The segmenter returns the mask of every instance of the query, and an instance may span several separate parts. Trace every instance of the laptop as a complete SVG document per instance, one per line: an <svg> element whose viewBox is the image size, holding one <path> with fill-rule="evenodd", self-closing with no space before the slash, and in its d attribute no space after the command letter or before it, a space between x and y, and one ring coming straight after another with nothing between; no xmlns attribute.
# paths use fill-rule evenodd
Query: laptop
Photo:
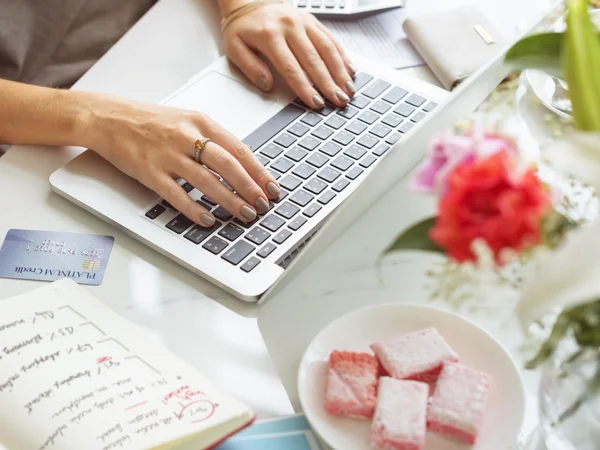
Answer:
<svg viewBox="0 0 600 450"><path fill-rule="evenodd" d="M150 190L122 173L92 151L86 151L52 174L50 180L53 190L99 217L113 224L163 254L243 300L253 302L264 299L277 283L292 275L291 264L298 270L311 262L309 254L321 251L359 215L367 212L370 205L411 171L425 155L427 142L433 133L453 125L456 120L472 112L503 79L501 55L451 94L434 86L355 55L353 61L360 70L355 79L357 93L347 108L338 109L328 104L320 111L310 111L278 78L272 93L266 94L255 88L224 58L217 60L164 101L166 105L205 112L251 147L262 164L268 168L281 185L282 193L269 212L248 224L237 221L200 191L184 180L179 181L180 187L214 214L218 222L210 229L197 226ZM302 249L326 222L330 222L326 233L306 253Z"/></svg>

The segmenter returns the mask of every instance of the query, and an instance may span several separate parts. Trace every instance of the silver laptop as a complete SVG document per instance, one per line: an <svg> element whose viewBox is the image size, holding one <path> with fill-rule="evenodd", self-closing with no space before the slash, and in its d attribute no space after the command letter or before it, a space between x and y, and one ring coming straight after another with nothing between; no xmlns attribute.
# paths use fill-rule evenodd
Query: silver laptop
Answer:
<svg viewBox="0 0 600 450"><path fill-rule="evenodd" d="M270 211L250 224L239 222L200 191L182 179L179 184L193 199L209 209L218 220L210 230L197 226L154 193L116 169L93 152L86 151L50 176L53 190L100 217L118 226L134 237L243 300L258 301L288 272L291 261L300 267L308 264L310 257L303 258L302 247L345 201L344 212L333 216L327 235L311 247L313 253L323 248L383 193L408 174L423 157L428 139L431 135L474 110L497 85L503 76L500 57L452 94L367 60L355 56L354 61L361 70L355 81L358 92L347 108L339 110L328 104L320 112L307 109L279 79L272 94L266 95L249 84L223 57L196 76L163 103L172 106L205 112L249 145L282 186L282 195L273 203Z"/></svg>

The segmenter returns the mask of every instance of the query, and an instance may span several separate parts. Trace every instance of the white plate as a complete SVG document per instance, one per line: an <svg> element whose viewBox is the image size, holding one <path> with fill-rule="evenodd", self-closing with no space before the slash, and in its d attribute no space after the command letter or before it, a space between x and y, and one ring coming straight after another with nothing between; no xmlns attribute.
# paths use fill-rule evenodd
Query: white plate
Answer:
<svg viewBox="0 0 600 450"><path fill-rule="evenodd" d="M469 321L457 315L437 309L420 305L404 304L388 304L356 310L329 324L312 342L303 356L298 377L299 397L306 416L314 430L335 450L369 450L370 422L337 417L327 414L324 407L324 398L326 370L329 355L333 350L370 351L369 345L375 341L393 337L400 334L432 326L436 327L461 358L462 363L492 375L495 381L491 390L486 409L486 415L477 443L473 446L464 445L447 439L432 432L427 433L427 450L504 450L515 447L524 417L525 395L522 380L519 371L505 349L485 331Z"/></svg>

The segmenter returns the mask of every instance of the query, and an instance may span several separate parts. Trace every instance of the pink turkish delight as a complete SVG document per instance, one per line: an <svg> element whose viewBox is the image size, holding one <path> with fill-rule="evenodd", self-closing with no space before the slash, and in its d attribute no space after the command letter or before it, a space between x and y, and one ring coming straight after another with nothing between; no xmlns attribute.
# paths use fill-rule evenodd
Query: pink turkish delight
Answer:
<svg viewBox="0 0 600 450"><path fill-rule="evenodd" d="M423 450L425 446L426 427L429 386L421 382L395 379L390 377L382 377L379 381L379 391L376 409L372 425L371 446L379 450Z"/></svg>
<svg viewBox="0 0 600 450"><path fill-rule="evenodd" d="M478 371L457 363L446 363L439 377L430 406L427 420L429 429L459 441L470 444L475 444L484 415L485 404L493 378L485 373Z"/></svg>
<svg viewBox="0 0 600 450"><path fill-rule="evenodd" d="M373 343L371 347L385 370L391 376L397 379L408 379L426 382L435 382L445 361L455 362L459 360L458 356L434 327L424 329L409 333L384 341Z"/></svg>

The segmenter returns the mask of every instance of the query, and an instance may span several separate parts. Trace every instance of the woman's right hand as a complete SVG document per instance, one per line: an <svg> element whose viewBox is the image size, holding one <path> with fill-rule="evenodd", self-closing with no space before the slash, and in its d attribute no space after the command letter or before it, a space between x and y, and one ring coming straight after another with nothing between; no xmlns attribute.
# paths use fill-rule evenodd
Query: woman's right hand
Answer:
<svg viewBox="0 0 600 450"><path fill-rule="evenodd" d="M279 185L270 173L257 159L249 148L205 114L162 106L127 101L98 94L85 94L87 113L80 119L82 136L80 140L126 174L136 179L165 199L185 216L202 226L209 227L215 223L214 216L190 197L175 180L182 178L204 193L241 221L250 222L269 209L269 199L277 198L280 192ZM202 137L211 139L201 154L201 164L196 163L194 143ZM233 189L237 194L229 190L210 170L220 175Z"/></svg>

